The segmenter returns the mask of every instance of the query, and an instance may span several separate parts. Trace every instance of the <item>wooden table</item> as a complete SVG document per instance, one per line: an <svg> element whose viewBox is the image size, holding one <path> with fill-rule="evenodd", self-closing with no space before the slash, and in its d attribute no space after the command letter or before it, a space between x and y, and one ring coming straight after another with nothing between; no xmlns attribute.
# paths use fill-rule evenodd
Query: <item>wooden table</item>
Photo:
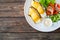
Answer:
<svg viewBox="0 0 60 40"><path fill-rule="evenodd" d="M24 8L24 4L26 0L0 0L0 40L60 40L60 29L57 29L57 30L53 32L47 33L40 32L34 29L27 23L25 18L24 15L24 10L23 12Z"/></svg>

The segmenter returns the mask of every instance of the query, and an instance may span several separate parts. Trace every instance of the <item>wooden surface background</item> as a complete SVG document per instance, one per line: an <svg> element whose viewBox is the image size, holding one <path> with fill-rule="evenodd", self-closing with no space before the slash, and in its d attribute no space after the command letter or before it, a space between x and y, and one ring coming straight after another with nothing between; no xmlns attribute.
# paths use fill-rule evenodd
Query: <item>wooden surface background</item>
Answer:
<svg viewBox="0 0 60 40"><path fill-rule="evenodd" d="M26 21L24 15L24 4L26 0L0 0L0 40L60 40L60 29L57 29L57 30L53 32L47 33L40 32L32 28Z"/></svg>

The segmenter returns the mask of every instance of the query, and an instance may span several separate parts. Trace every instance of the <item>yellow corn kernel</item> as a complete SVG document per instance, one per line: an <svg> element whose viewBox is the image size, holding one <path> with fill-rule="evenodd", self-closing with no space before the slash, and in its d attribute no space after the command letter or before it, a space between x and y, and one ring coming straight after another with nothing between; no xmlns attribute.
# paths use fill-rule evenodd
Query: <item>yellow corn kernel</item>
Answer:
<svg viewBox="0 0 60 40"><path fill-rule="evenodd" d="M40 22L41 18L38 14L38 13L34 8L30 8L29 13L29 14L35 23L36 23Z"/></svg>
<svg viewBox="0 0 60 40"><path fill-rule="evenodd" d="M36 9L37 9L40 14L43 14L44 12L43 8L42 7L39 2L34 1L33 0L31 5Z"/></svg>

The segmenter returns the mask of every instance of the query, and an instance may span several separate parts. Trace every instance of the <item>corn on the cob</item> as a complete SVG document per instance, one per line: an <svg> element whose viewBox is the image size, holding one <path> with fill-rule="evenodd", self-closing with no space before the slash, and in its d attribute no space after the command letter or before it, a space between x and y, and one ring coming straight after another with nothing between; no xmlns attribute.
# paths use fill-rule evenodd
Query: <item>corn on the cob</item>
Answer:
<svg viewBox="0 0 60 40"><path fill-rule="evenodd" d="M29 14L35 23L39 23L41 20L41 15L40 17L38 13L34 8L30 8L29 10Z"/></svg>
<svg viewBox="0 0 60 40"><path fill-rule="evenodd" d="M39 2L33 1L32 0L32 4L31 4L34 8L38 10L39 14L43 14L44 12L44 11L42 7Z"/></svg>

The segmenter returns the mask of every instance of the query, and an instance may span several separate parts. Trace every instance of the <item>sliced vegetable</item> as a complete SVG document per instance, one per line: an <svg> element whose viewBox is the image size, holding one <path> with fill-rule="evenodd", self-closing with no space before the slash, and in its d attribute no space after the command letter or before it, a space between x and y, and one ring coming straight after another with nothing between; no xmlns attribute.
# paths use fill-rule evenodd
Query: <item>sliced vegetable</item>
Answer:
<svg viewBox="0 0 60 40"><path fill-rule="evenodd" d="M53 22L56 22L57 20L57 16L55 15L50 17Z"/></svg>
<svg viewBox="0 0 60 40"><path fill-rule="evenodd" d="M56 4L55 2L55 8L59 13L60 11L60 4Z"/></svg>
<svg viewBox="0 0 60 40"><path fill-rule="evenodd" d="M58 11L56 10L55 9L53 15L59 14L58 13Z"/></svg>
<svg viewBox="0 0 60 40"><path fill-rule="evenodd" d="M60 14L56 14L58 15L54 15L50 16L50 17L53 22L58 22L56 21L60 20Z"/></svg>
<svg viewBox="0 0 60 40"><path fill-rule="evenodd" d="M57 7L60 8L60 4L58 4Z"/></svg>
<svg viewBox="0 0 60 40"><path fill-rule="evenodd" d="M44 14L44 12L43 7L38 3L40 2L32 1L32 4L31 4L34 8L38 10L39 14Z"/></svg>
<svg viewBox="0 0 60 40"><path fill-rule="evenodd" d="M41 17L38 13L37 10L36 10L32 7L30 7L29 11L29 15L35 23L39 23L41 21Z"/></svg>
<svg viewBox="0 0 60 40"><path fill-rule="evenodd" d="M57 4L53 4L51 2L47 8L47 10L46 14L50 16L50 15L54 15L58 14L59 10L60 10L57 6ZM49 12L48 13L48 11L49 11Z"/></svg>
<svg viewBox="0 0 60 40"><path fill-rule="evenodd" d="M58 20L60 20L60 14L58 14Z"/></svg>
<svg viewBox="0 0 60 40"><path fill-rule="evenodd" d="M54 4L50 3L49 6L48 5L46 12L47 10L46 14L49 15L49 16L54 14L54 10L55 10Z"/></svg>

